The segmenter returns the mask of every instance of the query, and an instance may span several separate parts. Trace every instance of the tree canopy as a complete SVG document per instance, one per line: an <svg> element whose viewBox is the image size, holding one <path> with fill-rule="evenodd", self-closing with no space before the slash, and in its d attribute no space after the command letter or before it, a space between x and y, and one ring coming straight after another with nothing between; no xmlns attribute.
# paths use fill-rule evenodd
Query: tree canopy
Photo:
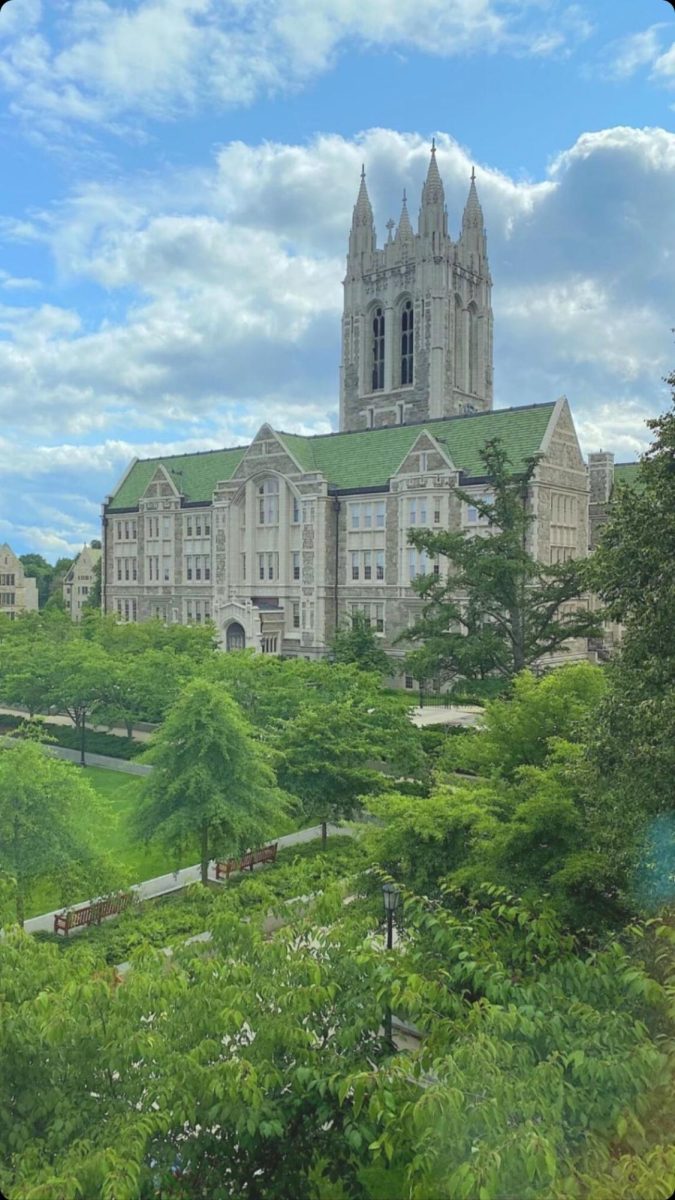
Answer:
<svg viewBox="0 0 675 1200"><path fill-rule="evenodd" d="M169 712L146 757L155 767L146 784L146 798L139 812L139 830L142 836L157 838L179 851L189 839L198 844L203 884L207 884L209 860L217 854L228 858L271 837L277 830L285 806L272 769L237 704L222 687L199 678L188 684Z"/></svg>
<svg viewBox="0 0 675 1200"><path fill-rule="evenodd" d="M585 600L586 574L582 559L554 565L543 564L535 557L529 535L534 519L531 504L531 484L537 468L537 457L530 459L521 473L514 473L500 439L492 439L480 452L488 488L482 500L457 488L458 499L475 507L484 525L471 532L410 530L410 543L438 564L438 573L431 572L416 579L413 586L424 602L423 614L403 638L421 644L409 657L409 669L421 680L481 679L494 672L508 678L554 653L564 652L571 639L585 638L598 632L600 622Z"/></svg>

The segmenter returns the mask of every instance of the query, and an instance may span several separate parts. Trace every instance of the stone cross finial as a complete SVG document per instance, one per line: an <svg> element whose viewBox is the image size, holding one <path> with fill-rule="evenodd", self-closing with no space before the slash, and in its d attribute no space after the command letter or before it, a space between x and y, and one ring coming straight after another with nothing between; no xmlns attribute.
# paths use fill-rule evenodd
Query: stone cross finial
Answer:
<svg viewBox="0 0 675 1200"><path fill-rule="evenodd" d="M386 226L389 235L388 240L391 241L392 239L392 232L395 227L395 221L390 218L386 224Z"/></svg>

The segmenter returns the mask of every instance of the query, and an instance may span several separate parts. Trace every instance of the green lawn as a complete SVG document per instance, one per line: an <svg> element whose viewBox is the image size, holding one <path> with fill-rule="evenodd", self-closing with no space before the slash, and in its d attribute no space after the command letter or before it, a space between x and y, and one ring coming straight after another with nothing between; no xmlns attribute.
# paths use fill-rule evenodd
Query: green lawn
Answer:
<svg viewBox="0 0 675 1200"><path fill-rule="evenodd" d="M107 819L102 821L98 813L92 820L92 829L97 843L102 851L111 855L114 861L120 864L126 883L137 883L172 871L179 867L192 866L200 860L196 841L185 849L178 862L162 844L144 844L133 835L133 815L141 796L145 778L103 768L89 767L83 769L84 774L103 801ZM30 918L63 906L65 902L56 881L39 880L32 888L26 904L26 917ZM305 823L281 816L277 836L288 833ZM71 904L87 899L88 895L67 897L67 902Z"/></svg>
<svg viewBox="0 0 675 1200"><path fill-rule="evenodd" d="M95 838L102 851L109 853L120 865L126 879L131 883L139 882L173 870L178 866L188 866L198 862L197 847L188 847L177 864L165 847L158 844L144 844L134 837L132 822L133 813L139 802L144 778L102 768L90 767L82 769L86 778L102 799L109 820L102 823L97 815L93 829ZM39 881L32 890L27 905L27 918L62 906L63 902L58 886L55 882ZM68 902L76 903L88 896L73 896Z"/></svg>

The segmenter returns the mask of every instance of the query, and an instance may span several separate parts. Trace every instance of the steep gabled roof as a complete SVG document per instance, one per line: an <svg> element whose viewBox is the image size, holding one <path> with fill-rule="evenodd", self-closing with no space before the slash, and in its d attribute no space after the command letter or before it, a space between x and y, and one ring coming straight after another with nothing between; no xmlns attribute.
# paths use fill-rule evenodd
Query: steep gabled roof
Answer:
<svg viewBox="0 0 675 1200"><path fill-rule="evenodd" d="M311 436L277 432L278 440L296 460L304 472L317 472L326 479L331 487L342 490L384 486L397 471L424 429L445 448L455 467L469 477L480 477L485 473L479 452L489 439L500 437L515 471L522 470L526 459L539 451L555 407L552 403L512 408L485 413L354 432ZM137 461L132 466L108 504L108 512L136 507L159 464L166 469L186 501L208 503L218 482L230 480L246 451L246 446L229 449Z"/></svg>
<svg viewBox="0 0 675 1200"><path fill-rule="evenodd" d="M247 447L209 451L183 455L171 456L135 461L108 505L108 511L136 507L159 465L163 466L186 501L199 502L210 502L215 488L219 482L229 480L242 458Z"/></svg>
<svg viewBox="0 0 675 1200"><path fill-rule="evenodd" d="M424 428L439 442L444 443L455 466L467 476L480 476L485 473L479 452L489 439L500 437L516 472L523 468L526 458L538 452L556 404L552 403L494 411L487 413L349 433L322 435L311 437L282 433L278 436L307 471L319 471L333 487L344 489L385 485L396 472Z"/></svg>

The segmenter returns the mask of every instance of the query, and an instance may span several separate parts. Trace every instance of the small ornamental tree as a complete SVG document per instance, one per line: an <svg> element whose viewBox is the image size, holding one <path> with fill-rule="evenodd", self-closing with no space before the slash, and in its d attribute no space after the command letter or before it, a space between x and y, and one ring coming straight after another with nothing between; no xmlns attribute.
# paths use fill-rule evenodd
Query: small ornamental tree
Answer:
<svg viewBox="0 0 675 1200"><path fill-rule="evenodd" d="M462 501L474 505L488 526L475 534L419 529L410 532L410 543L430 558L448 562L447 571L420 577L412 585L425 603L421 617L403 638L422 645L411 657L410 669L420 677L448 680L458 676L475 679L495 672L508 678L550 654L565 649L570 639L591 637L599 632L599 618L587 610L581 598L587 586L585 563L579 560L550 566L537 561L528 548L528 534L534 518L530 505L531 487L538 460L530 457L523 470L515 475L500 439L492 439L480 453L492 499L479 499L459 489L456 493Z"/></svg>
<svg viewBox="0 0 675 1200"><path fill-rule="evenodd" d="M235 855L247 846L256 845L273 835L285 806L273 772L239 707L223 688L200 678L189 683L169 712L146 757L155 767L147 781L145 800L138 814L138 827L143 838L158 838L178 852L186 843L198 840L202 883L208 883L208 863L215 854Z"/></svg>

